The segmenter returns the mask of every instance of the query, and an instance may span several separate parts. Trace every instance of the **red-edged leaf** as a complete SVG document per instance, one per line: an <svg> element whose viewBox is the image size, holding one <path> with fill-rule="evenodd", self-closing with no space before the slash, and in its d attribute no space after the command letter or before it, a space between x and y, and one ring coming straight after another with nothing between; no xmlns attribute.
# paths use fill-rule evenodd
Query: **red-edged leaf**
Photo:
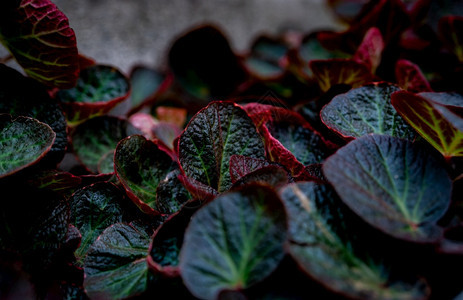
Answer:
<svg viewBox="0 0 463 300"><path fill-rule="evenodd" d="M75 85L78 75L78 55L74 31L70 27L67 17L49 0L23 0L21 1L3 1L0 5L0 42L5 45L24 69L27 75L49 86L61 88L69 88Z"/></svg>
<svg viewBox="0 0 463 300"><path fill-rule="evenodd" d="M266 160L249 157L239 155L232 155L230 158L230 175L233 184L242 177L256 170L269 165L271 163Z"/></svg>
<svg viewBox="0 0 463 300"><path fill-rule="evenodd" d="M310 61L309 65L322 91L325 92L335 85L340 84L350 85L355 88L360 86L372 80L373 76L367 66L350 59L330 59L328 60L314 60Z"/></svg>
<svg viewBox="0 0 463 300"><path fill-rule="evenodd" d="M457 114L463 117L463 95L458 93L452 92L439 92L441 93L433 92L423 92L418 95L427 99L442 105Z"/></svg>
<svg viewBox="0 0 463 300"><path fill-rule="evenodd" d="M385 46L380 30L375 27L371 27L366 33L362 42L353 57L354 60L358 62L363 63L370 69L372 73L375 73L376 69L379 65L381 61L382 52Z"/></svg>
<svg viewBox="0 0 463 300"><path fill-rule="evenodd" d="M103 115L107 113L117 105L123 101L128 97L130 90L130 84L128 80L120 71L113 67L101 65L95 65L82 70L81 71L76 85L73 89L61 90L56 94L62 103L69 124L74 125L79 124L88 119Z"/></svg>
<svg viewBox="0 0 463 300"><path fill-rule="evenodd" d="M71 193L82 183L82 179L70 173L56 170L47 170L37 173L28 180L28 184L35 186L40 189L45 189L54 191L65 196L70 196L70 192Z"/></svg>
<svg viewBox="0 0 463 300"><path fill-rule="evenodd" d="M219 193L216 190L209 186L190 177L188 177L182 174L180 174L177 178L181 181L183 185L194 198L195 199L202 201L210 201L216 197Z"/></svg>
<svg viewBox="0 0 463 300"><path fill-rule="evenodd" d="M463 62L463 16L446 16L439 20L439 32L440 36L443 41L445 46L453 53L454 53L460 62Z"/></svg>
<svg viewBox="0 0 463 300"><path fill-rule="evenodd" d="M411 92L431 92L432 90L429 83L420 69L417 65L407 60L403 59L397 61L395 68L395 74L397 82L402 88Z"/></svg>
<svg viewBox="0 0 463 300"><path fill-rule="evenodd" d="M451 114L456 119L452 120L447 116L442 113L444 107L437 108L437 105L426 99L409 92L403 91L399 91L392 94L391 103L398 112L421 136L446 157L459 156L463 156L463 125L463 120L447 110L447 114Z"/></svg>
<svg viewBox="0 0 463 300"><path fill-rule="evenodd" d="M343 21L349 23L353 22L360 13L367 3L371 1L367 0L327 0L328 4L338 18Z"/></svg>

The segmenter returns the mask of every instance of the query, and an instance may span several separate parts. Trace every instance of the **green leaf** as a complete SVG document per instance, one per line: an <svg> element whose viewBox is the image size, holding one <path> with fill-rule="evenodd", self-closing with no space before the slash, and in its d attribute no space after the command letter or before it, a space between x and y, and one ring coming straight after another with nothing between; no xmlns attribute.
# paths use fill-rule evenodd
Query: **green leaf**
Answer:
<svg viewBox="0 0 463 300"><path fill-rule="evenodd" d="M121 299L135 296L144 292L147 288L149 273L148 266L146 260L150 242L150 237L141 230L130 225L121 223L117 223L104 231L90 248L84 263L84 269L85 273L84 286L90 298L98 298Z"/></svg>
<svg viewBox="0 0 463 300"><path fill-rule="evenodd" d="M396 91L400 90L397 86L386 83L375 83L351 90L347 93L335 96L322 110L320 114L321 118L325 125L347 139L360 137L370 133L381 134L405 138L413 139L415 134L412 128L403 120L390 103L391 94Z"/></svg>
<svg viewBox="0 0 463 300"><path fill-rule="evenodd" d="M163 83L166 79L164 75L157 71L146 67L138 66L133 69L130 75L131 89L130 104L132 111L141 105L147 100L152 97L156 94L158 90L163 88Z"/></svg>
<svg viewBox="0 0 463 300"><path fill-rule="evenodd" d="M0 114L0 178L13 174L27 167L32 165L42 159L51 148L54 142L56 135L49 126L34 119L27 117L20 117L13 119L9 114Z"/></svg>
<svg viewBox="0 0 463 300"><path fill-rule="evenodd" d="M275 39L265 36L261 36L255 41L251 47L251 54L246 58L245 63L250 72L259 78L264 79L271 79L283 75L284 71L284 66L281 65L284 57L285 57L289 49L288 45L286 45L283 39Z"/></svg>
<svg viewBox="0 0 463 300"><path fill-rule="evenodd" d="M454 156L463 156L463 126L458 125L462 123L462 119L445 109L445 107L437 105L424 98L408 92L401 91L392 94L392 104L398 112L418 133L444 156L448 158Z"/></svg>
<svg viewBox="0 0 463 300"><path fill-rule="evenodd" d="M80 232L82 236L81 242L79 247L75 253L77 260L82 261L86 254L89 248L100 234L108 227L114 224L122 221L122 215L123 211L121 204L123 197L119 190L112 183L101 182L86 187L75 192L69 200L71 211L71 217L70 221Z"/></svg>
<svg viewBox="0 0 463 300"><path fill-rule="evenodd" d="M213 102L196 114L190 122L185 130L179 138L179 159L181 167L186 175L221 192L228 190L231 186L230 167L229 168L230 157L234 154L263 159L265 158L264 147L262 140L257 131L252 121L243 109L237 105L229 102Z"/></svg>
<svg viewBox="0 0 463 300"><path fill-rule="evenodd" d="M324 173L329 182L333 185L343 201L356 213L373 226L395 237L403 239L426 242L433 242L441 236L441 230L436 224L446 211L450 203L452 183L443 164L419 146L407 141L393 137L376 135L368 135L351 142L339 150L325 161L323 168Z"/></svg>
<svg viewBox="0 0 463 300"><path fill-rule="evenodd" d="M78 74L78 55L75 33L70 27L67 17L49 0L19 0L17 1L3 1L0 5L0 42L5 45L24 69L27 75L46 85L61 88L69 88L75 85Z"/></svg>
<svg viewBox="0 0 463 300"><path fill-rule="evenodd" d="M115 161L115 166L116 174L127 191L130 198L144 211L148 213L155 213L170 214L179 210L184 202L189 199L189 194L183 187L177 177L181 172L175 171L178 167L168 154L163 151L153 142L144 138L143 136L135 135L127 138L121 141L116 148Z"/></svg>
<svg viewBox="0 0 463 300"><path fill-rule="evenodd" d="M83 123L76 128L71 135L72 143L74 151L78 158L90 172L98 173L98 165L103 158L110 152L115 150L118 142L129 135L140 133L138 130L125 120L114 117L104 116L105 117L94 118ZM104 169L109 170L106 166Z"/></svg>
<svg viewBox="0 0 463 300"><path fill-rule="evenodd" d="M49 96L48 92L44 86L32 79L25 77L17 71L4 65L0 65L0 78L2 78L0 85L0 113L6 113L10 114L14 117L23 116L34 118L50 126L56 134L54 143L50 151L47 155L46 160L55 164L61 161L65 153L68 143L66 119L57 101Z"/></svg>
<svg viewBox="0 0 463 300"><path fill-rule="evenodd" d="M284 255L283 246L286 236L286 223L284 211L280 201L272 189L257 185L250 185L238 191L221 195L198 211L192 218L185 234L184 240L180 255L180 263L181 275L186 286L194 296L203 299L216 299L221 290L240 290L248 287L260 281L269 275L277 266Z"/></svg>
<svg viewBox="0 0 463 300"><path fill-rule="evenodd" d="M66 117L71 124L76 124L84 120L105 114L128 97L130 89L130 85L129 81L120 71L113 67L101 65L93 65L80 71L76 86L70 89L65 90L61 90L57 93L57 97L61 100L64 109L66 113Z"/></svg>
<svg viewBox="0 0 463 300"><path fill-rule="evenodd" d="M409 283L401 281L397 278L392 277L387 267L373 257L366 250L358 251L357 232L350 226L348 213L332 189L327 185L320 185L313 182L302 182L289 185L280 190L280 195L285 205L289 222L289 252L301 268L313 278L320 282L327 288L352 298L359 299L422 299L426 294L426 285L420 281Z"/></svg>

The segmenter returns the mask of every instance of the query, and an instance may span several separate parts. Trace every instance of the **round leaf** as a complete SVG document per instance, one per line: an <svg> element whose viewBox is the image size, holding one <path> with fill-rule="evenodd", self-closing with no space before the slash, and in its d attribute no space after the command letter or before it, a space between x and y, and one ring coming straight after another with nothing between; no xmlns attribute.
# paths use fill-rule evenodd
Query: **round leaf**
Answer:
<svg viewBox="0 0 463 300"><path fill-rule="evenodd" d="M77 191L69 200L71 211L71 217L70 221L80 232L82 237L80 245L75 254L80 261L86 254L88 249L102 232L108 227L114 224L122 221L122 216L123 210L120 204L122 199L121 193L113 184L102 182L84 188Z"/></svg>
<svg viewBox="0 0 463 300"><path fill-rule="evenodd" d="M286 237L285 230L285 216L283 208L274 190L256 185L250 185L238 191L222 195L201 209L193 216L185 234L184 241L180 255L180 264L181 274L185 284L196 297L204 299L216 299L220 291L246 288L260 281L270 274L277 266L284 255L283 246Z"/></svg>
<svg viewBox="0 0 463 300"><path fill-rule="evenodd" d="M265 159L264 147L263 143L252 121L241 107L229 102L213 102L196 114L180 137L179 140L179 160L182 168L186 175L221 192L228 190L231 185L230 166L229 168L230 157L235 154L256 158Z"/></svg>
<svg viewBox="0 0 463 300"><path fill-rule="evenodd" d="M356 138L370 133L383 134L406 138L413 138L414 132L400 116L391 105L391 94L396 91L401 90L397 87L387 83L376 83L367 85L337 96L333 98L331 102L324 107L321 112L321 118L325 125L341 135L345 138Z"/></svg>
<svg viewBox="0 0 463 300"><path fill-rule="evenodd" d="M150 237L141 230L130 225L117 223L104 231L98 238L89 250L84 265L85 274L84 285L85 289L90 298L98 298L123 299L137 295L145 291L147 288L149 273L148 266L146 259L150 243Z"/></svg>
<svg viewBox="0 0 463 300"><path fill-rule="evenodd" d="M329 289L356 299L422 299L427 293L426 285L422 281L408 282L400 281L400 278L393 278L388 271L388 266L384 265L365 251L358 251L356 230L349 226L349 216L344 206L340 205L339 200L333 190L326 185L320 185L313 182L304 182L288 185L280 191L280 195L285 205L289 222L289 252L302 269Z"/></svg>
<svg viewBox="0 0 463 300"><path fill-rule="evenodd" d="M11 116L6 114L0 114L0 178L13 174L37 162L44 157L51 148L55 139L56 135L49 126L34 119L26 117L19 117L13 120Z"/></svg>
<svg viewBox="0 0 463 300"><path fill-rule="evenodd" d="M127 138L121 141L116 148L115 161L115 168L117 176L127 191L130 198L145 212L154 212L168 214L178 211L182 204L188 200L188 194L177 178L178 172L173 172L177 167L168 154L163 151L153 142L144 138L143 136L135 135Z"/></svg>
<svg viewBox="0 0 463 300"><path fill-rule="evenodd" d="M418 146L407 141L393 137L376 135L369 135L350 142L326 160L323 169L325 176L334 187L344 202L355 212L373 226L382 230L398 238L427 242L431 242L440 237L441 233L436 223L444 214L450 202L452 183L442 163Z"/></svg>
<svg viewBox="0 0 463 300"><path fill-rule="evenodd" d="M93 118L78 126L71 135L72 142L75 153L80 161L92 172L97 173L99 162L104 163L104 170L108 170L108 162L106 161L108 153L115 150L118 142L129 135L139 133L131 124L124 120L114 117L106 117Z"/></svg>

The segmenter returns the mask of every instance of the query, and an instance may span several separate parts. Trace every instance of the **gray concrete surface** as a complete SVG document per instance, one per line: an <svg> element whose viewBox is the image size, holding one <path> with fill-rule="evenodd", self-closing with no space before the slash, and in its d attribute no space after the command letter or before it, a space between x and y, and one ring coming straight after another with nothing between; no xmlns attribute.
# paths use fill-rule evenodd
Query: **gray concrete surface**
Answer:
<svg viewBox="0 0 463 300"><path fill-rule="evenodd" d="M307 32L317 28L339 28L340 25L335 23L332 15L325 6L325 0L163 0L52 0L68 16L71 26L75 30L79 49L82 53L95 59L99 62L116 66L126 72L135 64L143 63L152 66L162 66L167 51L174 38L193 26L205 23L212 23L221 27L236 51L243 51L247 48L254 37L260 33L275 33L284 28L293 28ZM0 55L4 52L0 49Z"/></svg>

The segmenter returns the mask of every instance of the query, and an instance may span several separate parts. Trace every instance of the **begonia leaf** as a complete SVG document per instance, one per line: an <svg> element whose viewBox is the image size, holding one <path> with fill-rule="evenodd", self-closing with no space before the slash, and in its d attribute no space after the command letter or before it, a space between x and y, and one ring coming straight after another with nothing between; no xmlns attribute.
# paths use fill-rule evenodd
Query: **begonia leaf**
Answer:
<svg viewBox="0 0 463 300"><path fill-rule="evenodd" d="M420 69L417 65L407 60L402 59L397 61L395 68L395 74L398 85L404 89L414 93L421 92L431 92L432 90L429 83Z"/></svg>
<svg viewBox="0 0 463 300"><path fill-rule="evenodd" d="M374 73L381 62L381 57L385 46L380 30L375 27L371 27L366 33L362 42L355 53L353 59L358 62L365 64L372 73Z"/></svg>

